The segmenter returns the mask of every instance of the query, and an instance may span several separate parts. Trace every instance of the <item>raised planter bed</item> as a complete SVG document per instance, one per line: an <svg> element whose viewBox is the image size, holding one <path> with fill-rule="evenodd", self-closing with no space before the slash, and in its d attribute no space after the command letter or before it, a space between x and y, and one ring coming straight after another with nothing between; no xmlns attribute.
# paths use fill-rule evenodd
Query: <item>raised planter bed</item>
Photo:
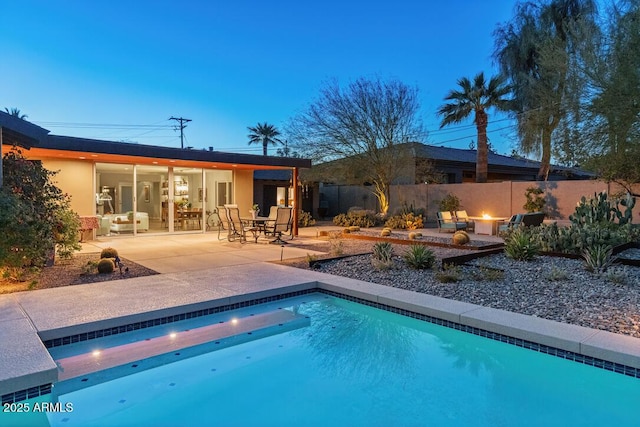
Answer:
<svg viewBox="0 0 640 427"><path fill-rule="evenodd" d="M465 245L458 245L441 241L433 240L433 237L424 237L421 239L412 239L376 236L367 234L360 234L356 231L351 233L343 233L341 237L348 239L353 239L377 242L388 242L393 244L410 245L417 244L447 248L460 249L472 251L483 251L491 249L500 249L504 247L504 243L493 243L476 241Z"/></svg>

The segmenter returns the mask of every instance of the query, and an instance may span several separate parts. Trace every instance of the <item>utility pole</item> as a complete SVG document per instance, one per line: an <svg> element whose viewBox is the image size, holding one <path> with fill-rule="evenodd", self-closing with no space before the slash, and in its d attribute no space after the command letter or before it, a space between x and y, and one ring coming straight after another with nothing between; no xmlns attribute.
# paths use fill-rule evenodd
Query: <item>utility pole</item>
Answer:
<svg viewBox="0 0 640 427"><path fill-rule="evenodd" d="M181 124L179 124L180 134L181 144L181 148L184 148L184 135L183 131L186 126L186 122L187 123L193 120L190 119L182 118L183 117L177 118L172 116L168 119L171 120L175 120Z"/></svg>

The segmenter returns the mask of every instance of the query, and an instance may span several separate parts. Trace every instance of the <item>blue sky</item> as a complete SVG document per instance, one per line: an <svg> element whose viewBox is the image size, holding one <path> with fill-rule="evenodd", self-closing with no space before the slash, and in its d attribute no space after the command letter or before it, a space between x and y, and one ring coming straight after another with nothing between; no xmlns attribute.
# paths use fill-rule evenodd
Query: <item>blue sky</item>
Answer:
<svg viewBox="0 0 640 427"><path fill-rule="evenodd" d="M344 85L360 77L396 78L419 89L422 119L430 134L425 142L466 149L476 133L471 120L464 125L440 131L436 111L448 91L457 87L456 80L483 71L489 76L497 72L492 62L494 28L511 18L515 0L469 0L321 1L165 1L100 1L22 1L3 2L0 44L3 60L0 69L0 108L17 107L32 121L56 134L180 147L180 139L169 116L192 119L185 130L185 146L261 155L262 147L247 145L247 127L265 121L280 127L317 97L323 82L336 77ZM515 140L504 116L490 115L489 138L500 154L510 152Z"/></svg>

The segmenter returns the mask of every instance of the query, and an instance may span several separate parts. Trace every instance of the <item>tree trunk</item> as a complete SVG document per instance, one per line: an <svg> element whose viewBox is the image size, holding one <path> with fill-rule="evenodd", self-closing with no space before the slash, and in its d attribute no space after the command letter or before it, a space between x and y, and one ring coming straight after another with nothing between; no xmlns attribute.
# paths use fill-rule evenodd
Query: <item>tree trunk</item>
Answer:
<svg viewBox="0 0 640 427"><path fill-rule="evenodd" d="M487 134L486 132L488 120L486 112L483 109L476 112L477 142L476 179L476 182L481 183L487 182L488 174L488 151Z"/></svg>
<svg viewBox="0 0 640 427"><path fill-rule="evenodd" d="M386 215L388 211L389 207L389 186L383 183L374 182L375 189L374 194L379 202L380 210L382 215Z"/></svg>
<svg viewBox="0 0 640 427"><path fill-rule="evenodd" d="M543 130L542 141L542 153L538 175L538 180L543 181L547 181L550 170L551 148L551 130L547 128Z"/></svg>

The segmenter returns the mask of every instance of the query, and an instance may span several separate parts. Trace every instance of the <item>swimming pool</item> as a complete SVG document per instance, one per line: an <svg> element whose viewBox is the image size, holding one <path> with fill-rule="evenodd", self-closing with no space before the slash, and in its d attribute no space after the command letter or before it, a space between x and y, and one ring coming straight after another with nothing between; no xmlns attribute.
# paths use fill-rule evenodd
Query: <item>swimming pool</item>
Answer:
<svg viewBox="0 0 640 427"><path fill-rule="evenodd" d="M196 330L223 321L228 324L257 316L277 316L284 310L297 320L283 331L280 320L251 337L244 333L241 343L191 357L186 350L170 353L178 361L140 371L130 365L112 370L112 379L95 374L82 375L75 379L89 386L74 391L76 385L57 397L62 405L72 404L73 412L48 413L46 421L52 426L201 425L239 426L325 425L408 426L418 425L449 426L607 425L630 426L639 424L635 409L640 391L640 380L547 355L322 294L310 294L303 296L127 334L50 349L55 359L62 359L109 348ZM63 383L53 389L65 390Z"/></svg>

